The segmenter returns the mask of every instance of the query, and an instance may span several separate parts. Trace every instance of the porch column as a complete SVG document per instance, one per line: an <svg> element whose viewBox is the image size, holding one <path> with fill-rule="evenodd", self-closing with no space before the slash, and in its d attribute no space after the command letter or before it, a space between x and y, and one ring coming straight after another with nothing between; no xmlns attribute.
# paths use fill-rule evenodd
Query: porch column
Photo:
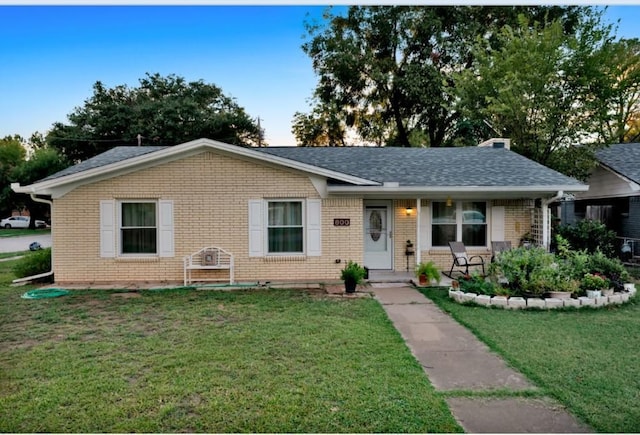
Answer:
<svg viewBox="0 0 640 435"><path fill-rule="evenodd" d="M542 201L541 213L542 217L542 236L543 246L547 252L549 251L550 245L550 229L549 220L550 222L549 215L550 211L548 205L546 201Z"/></svg>
<svg viewBox="0 0 640 435"><path fill-rule="evenodd" d="M415 259L417 265L421 262L421 248L420 250L421 244L420 230L421 214L421 198L417 198L416 201L416 228Z"/></svg>
<svg viewBox="0 0 640 435"><path fill-rule="evenodd" d="M551 212L549 208L550 204L560 199L564 196L564 192L559 190L554 197L547 199L541 199L541 208L543 232L542 236L543 246L548 253L551 245Z"/></svg>

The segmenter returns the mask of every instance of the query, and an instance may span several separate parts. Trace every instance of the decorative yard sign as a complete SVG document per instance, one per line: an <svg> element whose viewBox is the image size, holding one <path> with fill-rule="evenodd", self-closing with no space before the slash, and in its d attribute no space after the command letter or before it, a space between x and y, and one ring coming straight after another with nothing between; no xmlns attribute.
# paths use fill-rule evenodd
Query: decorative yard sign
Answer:
<svg viewBox="0 0 640 435"><path fill-rule="evenodd" d="M350 226L350 219L346 218L338 218L334 219L334 226L339 226L346 227Z"/></svg>

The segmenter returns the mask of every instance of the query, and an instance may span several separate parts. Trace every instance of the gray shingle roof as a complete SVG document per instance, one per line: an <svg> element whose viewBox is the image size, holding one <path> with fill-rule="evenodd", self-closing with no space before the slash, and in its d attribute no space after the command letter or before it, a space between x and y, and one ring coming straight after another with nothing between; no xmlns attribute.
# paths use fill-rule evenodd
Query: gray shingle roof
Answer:
<svg viewBox="0 0 640 435"><path fill-rule="evenodd" d="M580 182L537 163L509 150L479 147L445 148L347 147L267 147L252 149L258 152L285 158L337 172L378 182L397 182L402 186L486 186L490 187L507 186L513 187L546 186L582 186ZM53 179L122 161L167 148L159 146L117 147L99 155L50 176L41 181Z"/></svg>
<svg viewBox="0 0 640 435"><path fill-rule="evenodd" d="M579 182L509 150L484 147L440 148L355 147L267 147L256 150L266 153L295 160L355 176L380 182L399 182L401 186L572 186L583 185Z"/></svg>
<svg viewBox="0 0 640 435"><path fill-rule="evenodd" d="M613 144L596 152L596 156L600 162L627 178L639 184L640 184L640 143L627 143L625 144Z"/></svg>
<svg viewBox="0 0 640 435"><path fill-rule="evenodd" d="M108 165L108 164L115 163L163 149L168 148L164 146L119 146L111 149L105 152L49 176L40 181L49 180L65 176Z"/></svg>

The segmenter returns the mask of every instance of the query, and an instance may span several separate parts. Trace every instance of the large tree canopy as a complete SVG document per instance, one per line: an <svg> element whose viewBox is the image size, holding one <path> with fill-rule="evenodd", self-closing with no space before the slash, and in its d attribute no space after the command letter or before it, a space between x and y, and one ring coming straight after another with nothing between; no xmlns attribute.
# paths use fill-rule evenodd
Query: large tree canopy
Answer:
<svg viewBox="0 0 640 435"><path fill-rule="evenodd" d="M635 142L640 141L639 121L640 117L640 40L636 39L627 40L623 39L609 45L603 52L600 76L594 87L594 100L608 103L598 107L598 119L600 119L600 127L597 131L601 142L606 144L615 143Z"/></svg>
<svg viewBox="0 0 640 435"><path fill-rule="evenodd" d="M147 74L145 78L139 80L141 86L132 88L125 85L107 88L99 81L94 84L92 97L85 101L84 106L76 108L68 117L69 124L55 123L47 138L47 142L53 147L58 149L72 161L84 160L118 145L138 145L138 138L144 145L173 145L203 137L243 146L259 145L262 132L257 124L233 98L226 96L220 88L202 81L188 82L183 78L173 75L163 77L158 74Z"/></svg>
<svg viewBox="0 0 640 435"><path fill-rule="evenodd" d="M0 140L0 217L6 217L15 209L21 210L27 208L32 216L31 223L32 227L36 219L45 219L50 211L48 205L36 202L26 195L14 193L10 187L11 183L18 182L22 185L27 185L46 177L69 166L68 160L56 150L42 145L42 138L35 133L28 142L18 135L6 137ZM27 159L27 148L34 150Z"/></svg>
<svg viewBox="0 0 640 435"><path fill-rule="evenodd" d="M594 163L593 150L603 144L623 140L631 109L638 102L638 75L632 67L638 63L626 41L615 42L610 26L601 24L601 14L593 12L585 14L572 34L563 33L562 22L555 20L548 24L530 21L522 15L518 26L506 26L498 33L499 48L494 48L481 37L474 46L474 66L456 76L459 112L476 123L487 122L499 136L511 138L513 150L538 162L580 179L585 179Z"/></svg>
<svg viewBox="0 0 640 435"><path fill-rule="evenodd" d="M476 138L469 138L475 133L482 137L487 128L483 123L475 125L466 122L454 108L456 97L452 73L469 68L473 60L472 45L478 36L483 36L492 44L500 42L495 36L503 25L516 24L519 13L539 21L545 17L562 18L566 31L570 32L582 13L582 8L570 7L491 7L351 6L345 16L326 13L324 23L306 23L310 39L302 48L311 58L319 80L313 99L315 106L311 115L296 114L294 132L299 143L309 139L308 132L316 132L315 137L323 137L318 131L329 128L324 137L328 137L351 129L357 133L364 142L400 146L425 145L433 147L468 143ZM342 121L342 128L336 128L336 115Z"/></svg>

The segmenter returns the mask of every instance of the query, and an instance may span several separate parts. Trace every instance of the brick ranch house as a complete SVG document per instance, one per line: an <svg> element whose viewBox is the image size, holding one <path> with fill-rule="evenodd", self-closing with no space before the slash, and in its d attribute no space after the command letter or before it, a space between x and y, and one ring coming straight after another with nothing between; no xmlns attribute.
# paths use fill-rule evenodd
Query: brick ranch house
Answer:
<svg viewBox="0 0 640 435"><path fill-rule="evenodd" d="M206 139L200 139L170 147L118 147L27 186L12 185L13 190L52 201L53 267L56 283L182 282L184 257L210 245L222 248L234 254L236 282L336 281L346 260L353 260L373 270L404 271L418 262L432 260L443 269L452 265L448 241L463 240L470 255L480 254L489 259L491 240L510 240L516 247L523 233L532 233L541 244L549 246L549 202L563 193L586 191L588 186L512 152L507 139L493 139L473 148L390 148L357 147L313 148L291 147L244 148ZM407 240L415 246L415 254L408 259L405 255ZM202 271L223 276L227 271Z"/></svg>

